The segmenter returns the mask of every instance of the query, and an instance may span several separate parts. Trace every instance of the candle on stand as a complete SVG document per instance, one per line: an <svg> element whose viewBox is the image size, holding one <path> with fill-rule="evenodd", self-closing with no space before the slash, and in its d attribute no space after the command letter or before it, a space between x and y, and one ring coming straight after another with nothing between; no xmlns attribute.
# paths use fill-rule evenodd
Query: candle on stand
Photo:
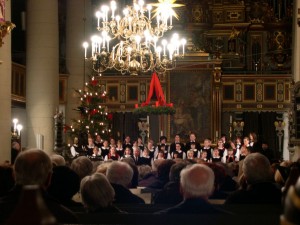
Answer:
<svg viewBox="0 0 300 225"><path fill-rule="evenodd" d="M230 124L232 124L232 115L230 115Z"/></svg>
<svg viewBox="0 0 300 225"><path fill-rule="evenodd" d="M147 124L149 124L149 115L147 115Z"/></svg>
<svg viewBox="0 0 300 225"><path fill-rule="evenodd" d="M16 119L13 119L14 127L14 132L16 132L17 127L18 119L14 118Z"/></svg>
<svg viewBox="0 0 300 225"><path fill-rule="evenodd" d="M216 131L216 138L218 138L218 131Z"/></svg>

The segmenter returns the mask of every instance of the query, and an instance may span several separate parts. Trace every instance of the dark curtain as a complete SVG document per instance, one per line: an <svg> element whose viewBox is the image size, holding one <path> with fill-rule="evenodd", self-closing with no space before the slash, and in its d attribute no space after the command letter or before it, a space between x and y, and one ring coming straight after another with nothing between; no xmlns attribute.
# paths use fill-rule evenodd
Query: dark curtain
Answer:
<svg viewBox="0 0 300 225"><path fill-rule="evenodd" d="M262 141L268 143L270 149L272 149L276 158L281 158L278 147L278 142L275 129L274 123L276 120L277 113L275 112L246 112L244 113L243 114L243 119L245 124L243 132L244 136L249 136L250 131L251 132L255 132L257 135L260 142Z"/></svg>
<svg viewBox="0 0 300 225"><path fill-rule="evenodd" d="M126 136L130 136L130 137L132 141L136 140L139 134L138 126L137 124L139 120L138 116L135 115L131 112L115 112L117 113L113 113L112 131L113 131L112 135L116 140L120 140L124 141L124 140Z"/></svg>

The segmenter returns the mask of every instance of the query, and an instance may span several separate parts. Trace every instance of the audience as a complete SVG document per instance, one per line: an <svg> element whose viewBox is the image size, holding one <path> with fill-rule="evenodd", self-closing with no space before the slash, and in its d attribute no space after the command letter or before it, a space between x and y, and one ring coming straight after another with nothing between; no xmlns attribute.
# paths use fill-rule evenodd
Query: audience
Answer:
<svg viewBox="0 0 300 225"><path fill-rule="evenodd" d="M62 204L67 207L78 207L82 206L82 204L74 201L72 198L79 190L80 184L80 179L77 173L68 167L66 166L57 166L53 168L53 172L52 176L51 183L47 190L50 195L56 199Z"/></svg>
<svg viewBox="0 0 300 225"><path fill-rule="evenodd" d="M207 214L210 213L225 213L225 212L215 207L208 202L208 198L210 197L213 192L214 188L214 172L207 166L203 164L194 164L191 166L189 166L181 171L180 176L180 184L181 192L183 197L183 201L177 205L167 209L159 211L158 213L175 214L196 214L203 213Z"/></svg>
<svg viewBox="0 0 300 225"><path fill-rule="evenodd" d="M275 184L273 181L273 175L270 163L268 159L263 155L259 153L250 153L244 160L242 168L243 170L243 176L247 185L245 189L238 190L234 192L226 199L225 203L228 204L264 204L281 204L281 192L279 188Z"/></svg>
<svg viewBox="0 0 300 225"><path fill-rule="evenodd" d="M42 193L43 198L47 207L54 216L59 223L77 223L77 218L71 211L60 204L50 196L48 194L46 190L50 183L52 174L52 163L49 156L45 152L41 150L35 149L30 149L19 153L15 161L14 168L15 180L16 184L12 190L7 194L0 198L0 223L3 223L11 214L14 210L18 202L21 195L23 186L30 185L39 185Z"/></svg>
<svg viewBox="0 0 300 225"><path fill-rule="evenodd" d="M13 173L13 167L9 164L0 164L0 197L3 196L8 193L10 189L14 186L15 183Z"/></svg>
<svg viewBox="0 0 300 225"><path fill-rule="evenodd" d="M172 165L170 170L169 177L169 182L164 186L162 190L156 193L153 201L155 205L156 204L176 204L180 203L183 199L181 194L180 191L180 173L187 165L187 163L183 162L179 162Z"/></svg>
<svg viewBox="0 0 300 225"><path fill-rule="evenodd" d="M93 170L93 165L91 161L88 157L84 156L79 156L79 157L73 160L71 164L71 169L75 171L79 176L80 180L84 178L86 176L92 174Z"/></svg>
<svg viewBox="0 0 300 225"><path fill-rule="evenodd" d="M109 166L106 173L107 178L111 184L114 189L115 193L115 198L114 203L145 203L143 199L131 193L129 189L133 175L133 171L129 164L128 164L124 162L114 161Z"/></svg>
<svg viewBox="0 0 300 225"><path fill-rule="evenodd" d="M84 177L81 182L80 187L80 192L82 197L82 201L87 211L88 212L93 213L97 213L101 212L106 213L120 213L121 211L113 205L114 198L115 196L115 192L113 188L105 176L105 175L98 173L92 174L94 175Z"/></svg>
<svg viewBox="0 0 300 225"><path fill-rule="evenodd" d="M53 165L53 167L58 166L65 166L66 164L66 162L63 156L57 154L53 154L49 156L51 157L50 158Z"/></svg>

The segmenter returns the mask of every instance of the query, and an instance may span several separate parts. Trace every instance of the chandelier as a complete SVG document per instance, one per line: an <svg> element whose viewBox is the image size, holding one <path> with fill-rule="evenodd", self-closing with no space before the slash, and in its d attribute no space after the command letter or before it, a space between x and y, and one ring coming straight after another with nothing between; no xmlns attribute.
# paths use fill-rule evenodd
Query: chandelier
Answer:
<svg viewBox="0 0 300 225"><path fill-rule="evenodd" d="M99 73L106 71L108 69L113 69L119 71L123 74L137 75L141 73L145 73L151 71L164 72L176 68L176 60L184 55L186 39L179 39L179 35L175 33L169 40L163 38L165 32L173 28L172 21L177 15L172 7L181 7L181 4L174 4L175 0L159 0L159 3L145 5L144 0L139 0L138 3L134 0L132 6L127 6L123 11L123 17L116 15L117 7L116 1L112 0L109 5L102 5L100 11L96 12L97 22L97 29L101 35L94 35L91 39L91 57L87 57L87 52L88 44L86 41L83 45L85 52L85 58L92 61L93 66L93 70ZM153 6L156 9L152 10Z"/></svg>

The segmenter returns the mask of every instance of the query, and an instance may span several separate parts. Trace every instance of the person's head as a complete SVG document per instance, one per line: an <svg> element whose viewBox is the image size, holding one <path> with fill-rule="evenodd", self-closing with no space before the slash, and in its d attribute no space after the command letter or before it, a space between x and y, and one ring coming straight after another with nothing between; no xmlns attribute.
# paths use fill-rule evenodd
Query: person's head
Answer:
<svg viewBox="0 0 300 225"><path fill-rule="evenodd" d="M95 173L95 174L83 178L80 184L80 191L82 199L83 204L88 210L92 212L102 208L105 208L111 206L114 199L115 193L115 192L113 188L107 179L103 174L99 173Z"/></svg>
<svg viewBox="0 0 300 225"><path fill-rule="evenodd" d="M242 156L243 155L246 156L250 154L250 150L248 146L247 148L244 144L241 148L240 152Z"/></svg>
<svg viewBox="0 0 300 225"><path fill-rule="evenodd" d="M19 142L15 141L11 143L13 144L11 146L13 147L11 148L19 151L21 150L21 146L20 146Z"/></svg>
<svg viewBox="0 0 300 225"><path fill-rule="evenodd" d="M269 147L267 142L262 142L262 148L263 150L267 150Z"/></svg>
<svg viewBox="0 0 300 225"><path fill-rule="evenodd" d="M213 170L207 166L203 164L194 164L192 165L187 167L182 170L180 174L180 188L184 199L197 198L201 198L208 199L209 196L213 193L214 189L214 179L215 179Z"/></svg>
<svg viewBox="0 0 300 225"><path fill-rule="evenodd" d="M116 153L116 149L113 145L110 149L111 150L109 150L111 155L115 155Z"/></svg>
<svg viewBox="0 0 300 225"><path fill-rule="evenodd" d="M115 146L116 144L115 139L111 138L110 140L110 144L111 146Z"/></svg>
<svg viewBox="0 0 300 225"><path fill-rule="evenodd" d="M118 184L123 186L124 187L128 188L131 184L131 182L133 175L133 170L128 163L124 162L114 161L109 166L106 172L106 175L110 183Z"/></svg>
<svg viewBox="0 0 300 225"><path fill-rule="evenodd" d="M211 143L211 139L207 138L205 139L204 140L204 146L206 147L210 147Z"/></svg>
<svg viewBox="0 0 300 225"><path fill-rule="evenodd" d="M150 150L153 146L153 140L151 139L149 139L147 145L148 149Z"/></svg>
<svg viewBox="0 0 300 225"><path fill-rule="evenodd" d="M195 133L191 132L193 133L190 133L189 138L190 136L190 141L192 141L192 142L196 140L196 136Z"/></svg>
<svg viewBox="0 0 300 225"><path fill-rule="evenodd" d="M165 136L160 136L160 143L161 143L165 144L167 141L167 137Z"/></svg>
<svg viewBox="0 0 300 225"><path fill-rule="evenodd" d="M66 162L63 156L57 154L54 154L50 155L50 157L51 161L53 165L54 166L65 166L66 164Z"/></svg>
<svg viewBox="0 0 300 225"><path fill-rule="evenodd" d="M150 151L146 148L145 148L142 153L143 158L144 157L148 157L150 155Z"/></svg>
<svg viewBox="0 0 300 225"><path fill-rule="evenodd" d="M77 173L68 167L66 166L57 166L53 168L53 172L52 176L51 183L47 190L49 194L59 200L64 201L70 200L74 194L75 195L79 190L80 184L80 179Z"/></svg>
<svg viewBox="0 0 300 225"><path fill-rule="evenodd" d="M158 153L158 154L157 158L160 159L164 159L164 151L160 150Z"/></svg>
<svg viewBox="0 0 300 225"><path fill-rule="evenodd" d="M241 144L241 138L239 137L237 137L235 141L237 145L238 144Z"/></svg>
<svg viewBox="0 0 300 225"><path fill-rule="evenodd" d="M94 144L93 139L94 138L90 137L88 139L88 145L92 146Z"/></svg>
<svg viewBox="0 0 300 225"><path fill-rule="evenodd" d="M137 143L140 145L144 144L143 143L142 138L140 137L137 138Z"/></svg>
<svg viewBox="0 0 300 225"><path fill-rule="evenodd" d="M73 160L70 168L73 170L79 175L80 179L81 179L86 176L91 174L93 170L93 165L90 159L85 156L79 156L79 157Z"/></svg>
<svg viewBox="0 0 300 225"><path fill-rule="evenodd" d="M93 150L93 154L98 155L99 151L99 150L97 146L94 146Z"/></svg>
<svg viewBox="0 0 300 225"><path fill-rule="evenodd" d="M191 146L191 149L196 149L196 145L193 141L190 146Z"/></svg>
<svg viewBox="0 0 300 225"><path fill-rule="evenodd" d="M188 152L187 150L187 158L189 159L193 159L194 158L194 154L193 150L189 150Z"/></svg>
<svg viewBox="0 0 300 225"><path fill-rule="evenodd" d="M249 146L250 142L250 141L249 137L244 137L243 139L243 143L245 146Z"/></svg>
<svg viewBox="0 0 300 225"><path fill-rule="evenodd" d="M159 179L164 181L168 181L169 179L169 175L170 169L173 164L174 164L176 163L172 160L166 159L168 160L165 160L158 165L157 170L157 174Z"/></svg>
<svg viewBox="0 0 300 225"><path fill-rule="evenodd" d="M96 140L99 144L102 140L101 137L98 133L96 136Z"/></svg>
<svg viewBox="0 0 300 225"><path fill-rule="evenodd" d="M250 141L253 142L257 142L257 136L255 132L250 132L249 137Z"/></svg>
<svg viewBox="0 0 300 225"><path fill-rule="evenodd" d="M234 154L234 152L233 147L232 149L231 147L227 149L227 153L229 156L233 156Z"/></svg>
<svg viewBox="0 0 300 225"><path fill-rule="evenodd" d="M110 146L109 145L109 142L106 140L103 141L103 146L106 147Z"/></svg>
<svg viewBox="0 0 300 225"><path fill-rule="evenodd" d="M179 184L180 180L180 174L183 168L184 169L186 167L187 163L185 162L179 162L174 164L173 164L170 169L169 176L169 180L173 182L178 182Z"/></svg>
<svg viewBox="0 0 300 225"><path fill-rule="evenodd" d="M138 165L139 179L143 179L146 175L152 172L152 170L150 166L148 165L140 165L139 167Z"/></svg>
<svg viewBox="0 0 300 225"><path fill-rule="evenodd" d="M140 155L140 151L138 147L133 147L133 154L135 157L139 157Z"/></svg>
<svg viewBox="0 0 300 225"><path fill-rule="evenodd" d="M181 145L177 143L176 142L175 148L176 146L176 151L179 151L180 153L181 149Z"/></svg>
<svg viewBox="0 0 300 225"><path fill-rule="evenodd" d="M213 152L213 156L216 157L220 156L219 155L219 151L218 148L214 148Z"/></svg>
<svg viewBox="0 0 300 225"><path fill-rule="evenodd" d="M259 153L252 153L247 156L244 161L242 169L243 169L244 176L248 184L252 184L269 181L272 180L272 176L273 176L270 163L267 157Z"/></svg>
<svg viewBox="0 0 300 225"><path fill-rule="evenodd" d="M218 148L223 148L224 147L224 143L222 139L219 139L217 143Z"/></svg>
<svg viewBox="0 0 300 225"><path fill-rule="evenodd" d="M39 149L29 149L21 152L17 157L14 166L15 180L16 184L23 185L38 185L42 187L46 188L50 183L52 172L52 163L50 157L43 151Z"/></svg>
<svg viewBox="0 0 300 225"><path fill-rule="evenodd" d="M127 155L131 155L131 151L130 147L126 147L124 152L126 156Z"/></svg>
<svg viewBox="0 0 300 225"><path fill-rule="evenodd" d="M117 141L117 146L118 148L122 148L122 141L120 140Z"/></svg>
<svg viewBox="0 0 300 225"><path fill-rule="evenodd" d="M227 139L226 134L221 134L221 138L220 139L224 142L222 143L226 143L226 137Z"/></svg>
<svg viewBox="0 0 300 225"><path fill-rule="evenodd" d="M125 139L125 143L130 143L131 139L130 136L126 136Z"/></svg>
<svg viewBox="0 0 300 225"><path fill-rule="evenodd" d="M179 158L179 154L178 151L175 151L173 154L173 159L175 159Z"/></svg>
<svg viewBox="0 0 300 225"><path fill-rule="evenodd" d="M176 134L174 138L174 142L176 143L180 143L180 135L178 134Z"/></svg>
<svg viewBox="0 0 300 225"><path fill-rule="evenodd" d="M202 159L206 159L207 157L207 152L206 151L202 151L201 153L201 157Z"/></svg>

